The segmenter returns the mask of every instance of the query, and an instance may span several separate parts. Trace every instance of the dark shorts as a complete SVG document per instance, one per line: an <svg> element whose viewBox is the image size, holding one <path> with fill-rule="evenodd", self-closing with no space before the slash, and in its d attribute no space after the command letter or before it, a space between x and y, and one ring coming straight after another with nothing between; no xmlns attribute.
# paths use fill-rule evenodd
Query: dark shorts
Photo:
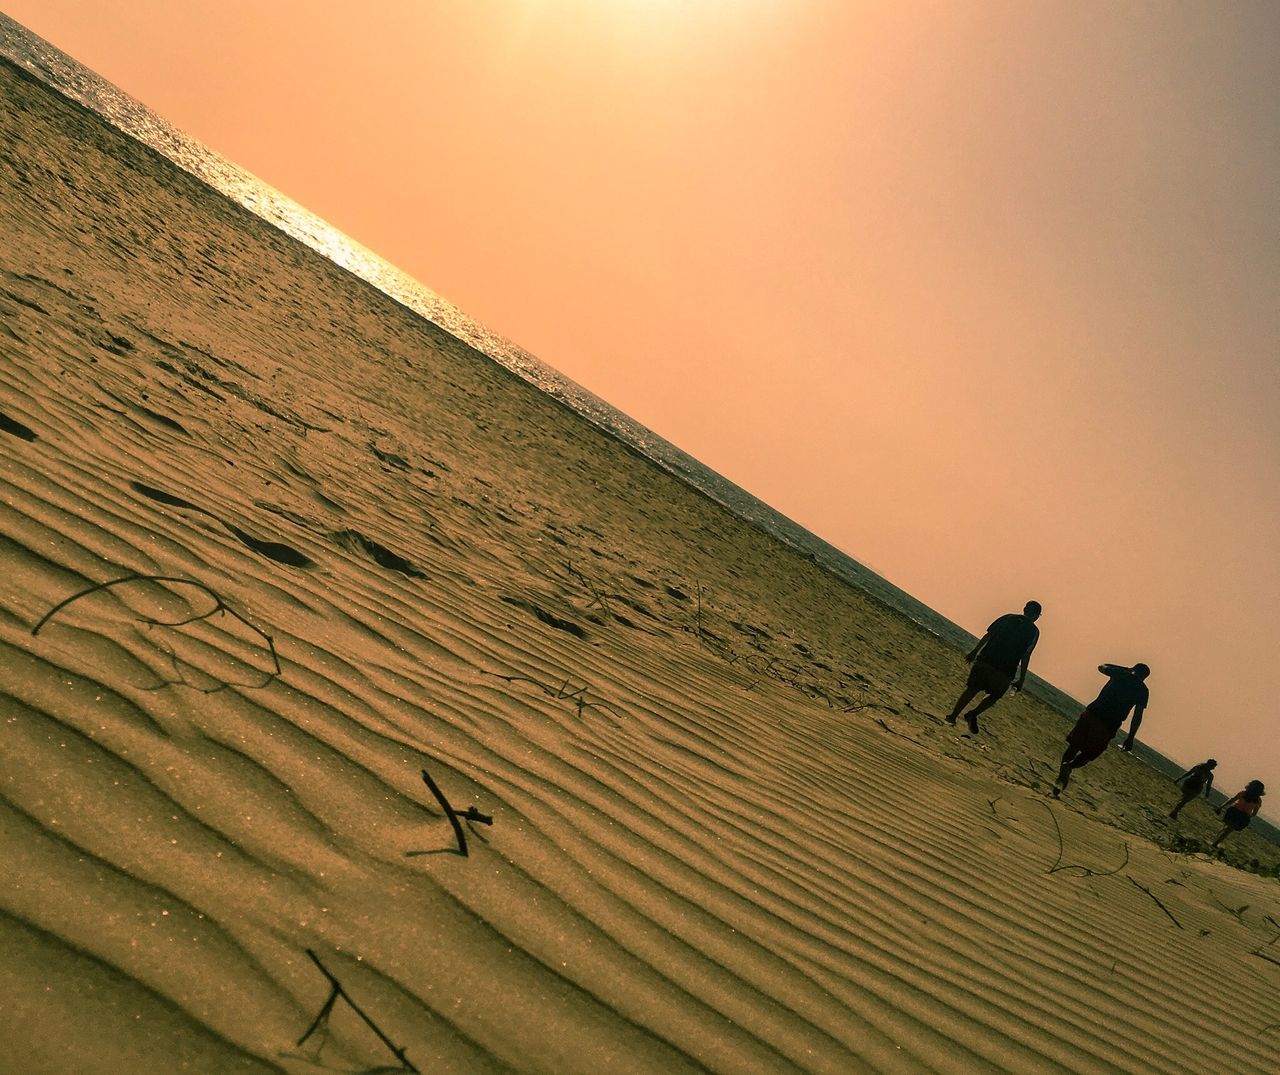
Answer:
<svg viewBox="0 0 1280 1075"><path fill-rule="evenodd" d="M1224 813L1223 818L1224 822L1228 828L1236 831L1240 831L1244 829L1249 825L1251 818L1251 814L1234 807L1228 807Z"/></svg>
<svg viewBox="0 0 1280 1075"><path fill-rule="evenodd" d="M1012 682L1013 674L1002 670L977 659L972 666L967 682L968 688L984 691L994 699L998 699L1005 694Z"/></svg>
<svg viewBox="0 0 1280 1075"><path fill-rule="evenodd" d="M1084 710L1067 736L1067 745L1080 753L1082 762L1092 761L1103 754L1119 729L1109 722L1100 719L1088 710Z"/></svg>

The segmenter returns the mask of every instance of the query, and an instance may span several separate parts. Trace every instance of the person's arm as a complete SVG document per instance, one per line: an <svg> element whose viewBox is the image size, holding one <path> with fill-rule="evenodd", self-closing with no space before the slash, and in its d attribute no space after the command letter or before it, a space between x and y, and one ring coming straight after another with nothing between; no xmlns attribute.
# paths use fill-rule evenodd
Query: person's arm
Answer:
<svg viewBox="0 0 1280 1075"><path fill-rule="evenodd" d="M990 636L989 632L984 634L975 646L969 653L965 655L965 661L969 663L973 662L981 651L988 641Z"/></svg>
<svg viewBox="0 0 1280 1075"><path fill-rule="evenodd" d="M1213 776L1211 772L1208 776L1204 789L1203 794L1206 799L1208 799L1210 790L1211 790L1213 782Z"/></svg>
<svg viewBox="0 0 1280 1075"><path fill-rule="evenodd" d="M1176 784L1180 784L1191 774L1192 770L1188 770L1174 780Z"/></svg>
<svg viewBox="0 0 1280 1075"><path fill-rule="evenodd" d="M1240 796L1238 795L1226 801L1214 810L1215 812L1221 816L1224 814L1226 809L1235 805Z"/></svg>
<svg viewBox="0 0 1280 1075"><path fill-rule="evenodd" d="M1126 673L1130 671L1128 667L1111 664L1103 664L1097 667L1099 672L1110 677L1122 673Z"/></svg>
<svg viewBox="0 0 1280 1075"><path fill-rule="evenodd" d="M1019 664L1018 672L1016 680L1012 685L1014 691L1021 691L1023 687L1028 670L1030 658L1038 641L1038 634L1033 638Z"/></svg>
<svg viewBox="0 0 1280 1075"><path fill-rule="evenodd" d="M1132 751L1138 730L1141 724L1145 706L1140 704L1136 706L1133 714L1129 733L1126 739L1121 745L1121 749L1127 752Z"/></svg>

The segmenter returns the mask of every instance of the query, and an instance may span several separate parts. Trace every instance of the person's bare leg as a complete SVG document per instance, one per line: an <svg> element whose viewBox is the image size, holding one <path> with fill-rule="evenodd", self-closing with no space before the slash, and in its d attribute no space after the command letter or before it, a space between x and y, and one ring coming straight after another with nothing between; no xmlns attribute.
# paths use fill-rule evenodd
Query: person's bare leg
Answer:
<svg viewBox="0 0 1280 1075"><path fill-rule="evenodd" d="M1173 809L1168 816L1172 819L1176 819L1181 811L1196 795L1191 795L1183 798Z"/></svg>
<svg viewBox="0 0 1280 1075"><path fill-rule="evenodd" d="M948 723L955 724L961 712L968 703L981 692L981 688L967 686L960 696L951 713L946 719Z"/></svg>
<svg viewBox="0 0 1280 1075"><path fill-rule="evenodd" d="M995 696L990 694L971 710L963 715L964 716L972 733L976 735L979 731L976 719L978 715L985 711L995 704L999 699Z"/></svg>
<svg viewBox="0 0 1280 1075"><path fill-rule="evenodd" d="M1059 773L1053 791L1054 797L1058 796L1061 791L1065 789L1069 781L1071 771L1076 768L1079 757L1079 751L1073 747L1069 747L1064 754L1061 761Z"/></svg>
<svg viewBox="0 0 1280 1075"><path fill-rule="evenodd" d="M1232 830L1230 826L1225 826L1218 835L1212 842L1212 846L1216 848L1220 843Z"/></svg>

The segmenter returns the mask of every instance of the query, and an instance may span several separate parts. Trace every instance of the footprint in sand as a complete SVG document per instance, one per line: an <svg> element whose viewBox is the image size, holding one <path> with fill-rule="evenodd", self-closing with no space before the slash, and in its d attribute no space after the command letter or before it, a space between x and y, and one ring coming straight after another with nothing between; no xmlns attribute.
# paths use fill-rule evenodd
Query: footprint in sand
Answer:
<svg viewBox="0 0 1280 1075"><path fill-rule="evenodd" d="M38 439L38 434L22 423L0 412L0 430L11 435L30 442Z"/></svg>
<svg viewBox="0 0 1280 1075"><path fill-rule="evenodd" d="M305 568L313 566L313 561L302 553L287 544L261 540L243 531L196 504L174 495L136 481L131 481L130 485L133 490L151 499L169 506L202 514L219 523L250 549L276 562L296 567Z"/></svg>

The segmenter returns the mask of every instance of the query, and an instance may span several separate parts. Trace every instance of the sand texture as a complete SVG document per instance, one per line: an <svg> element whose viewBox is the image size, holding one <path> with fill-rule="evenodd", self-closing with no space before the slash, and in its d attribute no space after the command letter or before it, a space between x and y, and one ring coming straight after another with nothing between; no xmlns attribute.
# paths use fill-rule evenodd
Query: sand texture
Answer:
<svg viewBox="0 0 1280 1075"><path fill-rule="evenodd" d="M1025 697L1003 701L975 741L938 722L966 672L958 652L734 518L497 366L8 66L0 65L0 843L0 1071L23 1072L393 1071L401 1064L351 1002L422 1072L1275 1071L1280 1059L1280 893L1275 882L1172 847L1217 831L1203 804L1169 824L1173 785L1116 751L1079 775L1060 803L1045 797L1067 723ZM465 821L466 857L422 770L459 812L473 805L493 822ZM1275 863L1275 848L1244 833L1229 854ZM308 949L346 990L303 1044L331 989Z"/></svg>

